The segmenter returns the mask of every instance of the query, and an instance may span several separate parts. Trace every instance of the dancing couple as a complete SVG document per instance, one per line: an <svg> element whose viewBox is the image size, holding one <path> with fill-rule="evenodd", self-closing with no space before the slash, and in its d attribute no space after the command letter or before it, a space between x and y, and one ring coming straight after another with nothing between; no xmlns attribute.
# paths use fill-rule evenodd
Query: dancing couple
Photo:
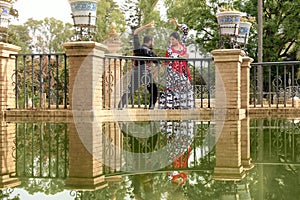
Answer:
<svg viewBox="0 0 300 200"><path fill-rule="evenodd" d="M126 90L121 98L119 108L122 108L128 104L128 100L131 99L133 104L133 95L136 90L142 86L145 86L150 94L149 101L149 109L153 109L158 99L159 99L158 109L187 109L194 108L194 97L193 88L191 82L191 75L186 59L189 55L185 44L189 29L185 24L179 24L176 19L169 20L176 25L182 33L182 38L177 31L170 33L170 46L167 48L165 57L170 58L175 58L162 63L166 67L164 75L166 77L159 78L164 80L163 91L161 91L159 96L157 83L155 83L153 75L151 71L152 63L160 65L159 61L153 60L135 60L133 64L133 69L131 75L131 80ZM158 57L156 53L153 51L154 41L153 36L148 35L144 36L142 45L140 45L139 38L139 33L143 30L150 28L154 28L155 26L153 22L152 22L138 28L134 32L134 56L149 57Z"/></svg>

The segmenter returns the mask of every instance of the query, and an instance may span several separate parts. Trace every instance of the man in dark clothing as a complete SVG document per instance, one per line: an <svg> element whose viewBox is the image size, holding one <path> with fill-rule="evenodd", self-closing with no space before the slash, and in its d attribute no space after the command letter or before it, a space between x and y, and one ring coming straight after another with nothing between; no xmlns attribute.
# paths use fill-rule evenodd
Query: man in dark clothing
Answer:
<svg viewBox="0 0 300 200"><path fill-rule="evenodd" d="M158 90L151 73L149 65L152 63L158 63L153 61L139 60L139 59L134 61L134 69L132 70L131 81L128 86L127 91L125 91L121 99L119 106L119 108L123 108L128 103L128 99L133 97L133 93L142 86L146 87L150 94L149 103L149 108L152 109L154 108L157 101L157 96ZM157 55L153 52L152 48L154 44L154 40L152 36L146 35L143 40L143 44L140 46L139 37L139 32L145 29L154 27L154 22L147 24L138 28L134 32L134 56L149 57L157 57Z"/></svg>

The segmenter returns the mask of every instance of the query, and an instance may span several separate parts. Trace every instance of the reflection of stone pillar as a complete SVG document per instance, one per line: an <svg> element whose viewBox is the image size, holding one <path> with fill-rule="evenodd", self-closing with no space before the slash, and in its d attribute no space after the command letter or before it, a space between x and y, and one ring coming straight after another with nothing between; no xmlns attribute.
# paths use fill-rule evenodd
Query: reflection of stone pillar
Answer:
<svg viewBox="0 0 300 200"><path fill-rule="evenodd" d="M10 57L10 54L16 54L21 48L17 46L10 44L0 42L0 80L1 84L0 91L0 110L5 110L8 108L15 108L15 97L14 86L12 83L13 74L15 69L15 57Z"/></svg>
<svg viewBox="0 0 300 200"><path fill-rule="evenodd" d="M219 180L241 180L245 176L245 172L242 165L241 154L241 121L238 116L234 121L233 117L226 117L220 135L216 144L216 165L214 171L214 179ZM216 122L216 127L223 123ZM216 130L219 130L218 126Z"/></svg>
<svg viewBox="0 0 300 200"><path fill-rule="evenodd" d="M242 157L242 164L244 168L244 169L248 170L254 167L253 166L252 160L250 157L250 121L249 117L246 118L241 120L241 137Z"/></svg>
<svg viewBox="0 0 300 200"><path fill-rule="evenodd" d="M106 50L106 46L98 43L92 42L70 42L63 44L66 49L66 53L70 67L69 76L69 96L70 108L78 110L94 110L97 106L98 110L102 108L102 85L103 65L104 51ZM74 99L76 99L76 104L74 100Z"/></svg>
<svg viewBox="0 0 300 200"><path fill-rule="evenodd" d="M15 137L15 124L11 123L12 124L5 123L7 122L2 122L0 126L0 178L0 189L5 188L9 188L17 186L21 184L21 182L16 178L11 178L10 175L16 173L16 167L15 158L13 158L13 153L14 155L13 149L16 149L15 145L13 141Z"/></svg>
<svg viewBox="0 0 300 200"><path fill-rule="evenodd" d="M87 122L83 121L81 122L77 122L75 128L75 124L68 124L69 142L69 175L66 181L66 188L73 190L97 190L107 186L107 183L103 174L103 165L101 161L102 157L102 134L96 126L102 126L95 122ZM77 129L82 130L83 127L86 131L84 135L78 135Z"/></svg>

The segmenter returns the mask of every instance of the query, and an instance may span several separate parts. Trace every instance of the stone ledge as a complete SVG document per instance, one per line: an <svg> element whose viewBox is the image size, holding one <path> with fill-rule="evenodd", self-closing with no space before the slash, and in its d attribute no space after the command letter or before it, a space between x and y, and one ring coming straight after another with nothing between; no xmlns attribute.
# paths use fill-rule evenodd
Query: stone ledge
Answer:
<svg viewBox="0 0 300 200"><path fill-rule="evenodd" d="M112 121L138 121L161 120L192 120L211 121L219 118L224 119L223 113L228 117L232 117L234 120L238 116L254 118L281 117L289 118L293 119L300 118L300 108L286 107L272 108L274 107L252 108L247 111L244 109L233 109L229 112L225 111L221 112L214 108L198 108L190 110L161 110L157 109L151 110L140 108L141 109L107 110L101 110L87 113L86 117L95 117L107 122ZM20 109L21 110L14 109L9 110L0 111L0 115L3 121L18 122L43 121L60 122L73 122L74 113L77 113L69 109L30 110Z"/></svg>

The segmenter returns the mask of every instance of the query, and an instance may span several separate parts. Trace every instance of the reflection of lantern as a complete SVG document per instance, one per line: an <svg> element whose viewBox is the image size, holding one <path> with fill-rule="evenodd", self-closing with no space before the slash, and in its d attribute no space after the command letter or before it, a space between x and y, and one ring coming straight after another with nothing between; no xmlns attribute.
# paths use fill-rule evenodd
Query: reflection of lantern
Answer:
<svg viewBox="0 0 300 200"><path fill-rule="evenodd" d="M99 0L69 0L70 6L71 6L72 16L74 23L74 27L79 30L76 30L76 35L82 36L86 34L88 38L90 33L96 28L96 23L97 15L96 17L97 8L97 4Z"/></svg>
<svg viewBox="0 0 300 200"><path fill-rule="evenodd" d="M237 42L241 44L247 44L251 26L252 26L252 23L248 22L240 22L239 29L239 33L237 37Z"/></svg>

